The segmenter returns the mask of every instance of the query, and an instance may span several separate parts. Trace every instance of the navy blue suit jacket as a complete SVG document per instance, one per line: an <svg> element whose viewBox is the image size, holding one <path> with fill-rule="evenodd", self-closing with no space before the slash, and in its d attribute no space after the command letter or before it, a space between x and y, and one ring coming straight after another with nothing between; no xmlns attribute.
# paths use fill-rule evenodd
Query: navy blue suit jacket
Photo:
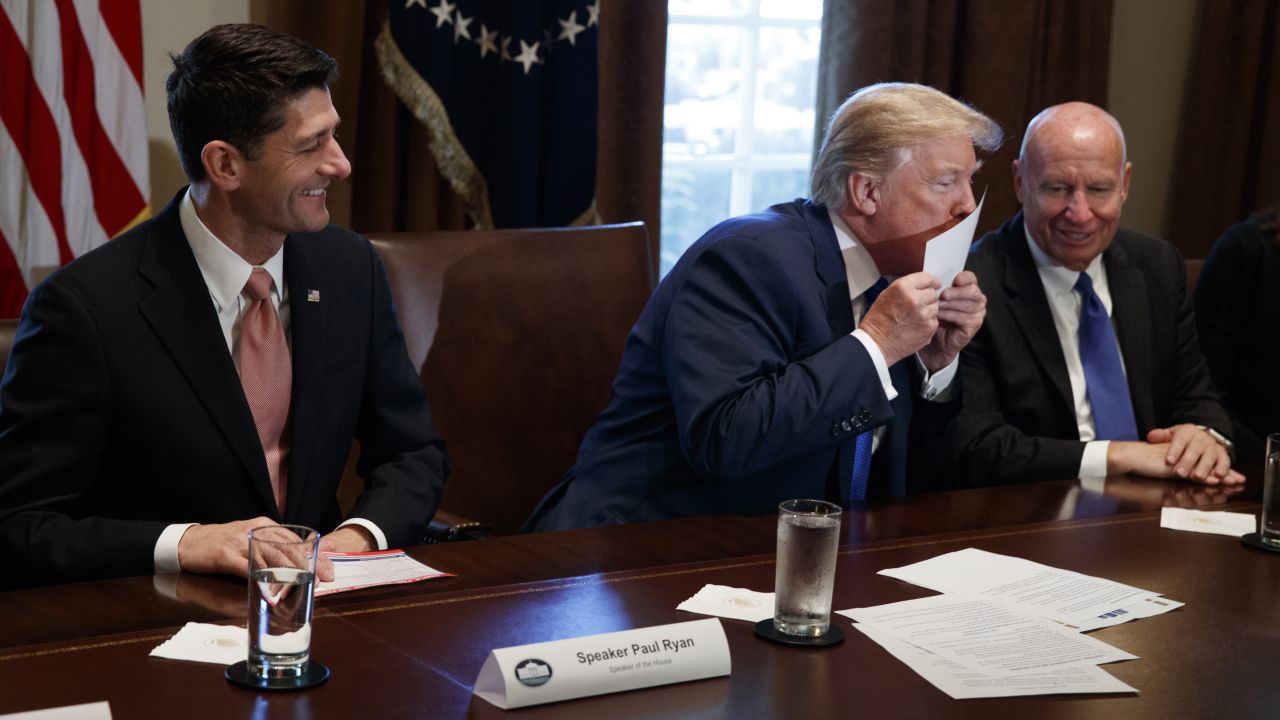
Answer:
<svg viewBox="0 0 1280 720"><path fill-rule="evenodd" d="M160 215L54 273L36 288L27 302L0 391L0 557L0 588L152 573L155 541L167 524L181 522L222 523L261 515L329 531L342 519L335 494L354 437L362 444L358 470L367 483L351 514L377 523L393 547L419 542L438 504L447 467L443 442L433 429L423 389L405 351L380 259L366 240L333 225L321 232L290 235L285 242L284 272L290 296L293 374L289 482L286 509L276 511L261 443L208 291L179 223L176 198Z"/></svg>
<svg viewBox="0 0 1280 720"><path fill-rule="evenodd" d="M629 336L609 405L585 437L576 463L563 481L544 498L526 524L526 529L546 530L699 515L772 513L781 500L800 497L826 498L840 502L848 495L855 435L887 423L889 428L873 464L869 495L886 497L922 489L931 476L928 453L907 450L913 436L921 440L941 427L957 408L955 403L912 402L913 386L919 385L914 358L890 368L898 396L888 402L868 352L850 333L854 328L845 268L826 208L799 200L718 224L690 248L656 290Z"/></svg>

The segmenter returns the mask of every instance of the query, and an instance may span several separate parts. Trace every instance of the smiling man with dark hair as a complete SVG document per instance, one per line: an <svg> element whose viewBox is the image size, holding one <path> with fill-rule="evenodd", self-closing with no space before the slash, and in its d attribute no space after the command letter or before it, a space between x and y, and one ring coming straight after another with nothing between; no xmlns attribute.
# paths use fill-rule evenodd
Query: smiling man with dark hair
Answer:
<svg viewBox="0 0 1280 720"><path fill-rule="evenodd" d="M440 499L447 463L442 440L433 429L423 389L407 356L379 257L364 238L327 223L326 188L350 174L350 165L334 137L339 121L327 88L337 69L330 56L296 39L255 25L222 25L207 31L176 56L168 85L171 124L190 184L158 216L57 271L31 293L0 390L0 551L9 559L0 570L0 588L177 570L246 575L247 529L279 522L307 524L327 533L321 548L354 552L420 541ZM348 518L341 517L335 493L353 438L362 446L358 469L366 485Z"/></svg>

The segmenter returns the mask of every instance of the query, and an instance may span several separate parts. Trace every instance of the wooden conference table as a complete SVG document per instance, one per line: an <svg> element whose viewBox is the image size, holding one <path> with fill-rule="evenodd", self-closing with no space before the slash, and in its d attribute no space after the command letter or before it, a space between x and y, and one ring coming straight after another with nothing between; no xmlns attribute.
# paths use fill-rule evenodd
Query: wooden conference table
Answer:
<svg viewBox="0 0 1280 720"><path fill-rule="evenodd" d="M506 713L471 695L472 684L490 648L697 619L674 608L708 582L768 591L773 585L774 517L724 517L681 520L412 548L412 556L458 577L347 593L317 600L312 653L334 673L326 685L296 694L259 694L229 686L219 666L149 658L147 653L187 621L243 622L246 603L242 581L194 576L143 577L0 593L0 713L107 700L115 718L188 717L405 718L503 717ZM938 493L846 511L835 588L836 609L873 605L932 594L874 573L968 546L1009 554L1153 590L1187 604L1176 612L1096 631L1093 635L1142 658L1105 667L1141 694L952 700L856 631L835 649L786 649L758 640L747 622L724 620L734 666L731 676L510 711L520 718L791 718L795 717L1124 718L1277 717L1280 693L1272 663L1280 658L1280 557L1248 549L1233 538L1158 529L1159 506L1164 502L1256 513L1256 487L1232 496L1182 484L1118 478L1099 493L1072 481Z"/></svg>

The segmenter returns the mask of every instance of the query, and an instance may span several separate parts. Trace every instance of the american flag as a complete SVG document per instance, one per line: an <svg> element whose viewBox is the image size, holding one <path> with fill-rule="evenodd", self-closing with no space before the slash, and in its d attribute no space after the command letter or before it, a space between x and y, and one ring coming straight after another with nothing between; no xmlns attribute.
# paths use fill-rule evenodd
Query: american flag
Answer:
<svg viewBox="0 0 1280 720"><path fill-rule="evenodd" d="M387 24L376 45L381 71L402 100L429 127L436 164L465 202L469 213L479 227L541 227L598 222L594 202L598 101L598 47L600 1L581 0L391 0Z"/></svg>
<svg viewBox="0 0 1280 720"><path fill-rule="evenodd" d="M149 187L143 93L142 29L138 0L0 0L0 163L0 317L17 317L30 287L47 269L65 264L149 216L147 197Z"/></svg>

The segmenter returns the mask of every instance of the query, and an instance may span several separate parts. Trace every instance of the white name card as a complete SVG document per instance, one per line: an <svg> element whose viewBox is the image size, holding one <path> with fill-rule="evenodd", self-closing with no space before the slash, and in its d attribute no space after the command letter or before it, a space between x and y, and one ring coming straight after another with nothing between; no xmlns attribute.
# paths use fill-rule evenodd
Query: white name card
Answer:
<svg viewBox="0 0 1280 720"><path fill-rule="evenodd" d="M726 638L719 619L707 619L492 650L481 669L473 693L503 710L589 696L728 675L730 671L730 656Z"/></svg>

